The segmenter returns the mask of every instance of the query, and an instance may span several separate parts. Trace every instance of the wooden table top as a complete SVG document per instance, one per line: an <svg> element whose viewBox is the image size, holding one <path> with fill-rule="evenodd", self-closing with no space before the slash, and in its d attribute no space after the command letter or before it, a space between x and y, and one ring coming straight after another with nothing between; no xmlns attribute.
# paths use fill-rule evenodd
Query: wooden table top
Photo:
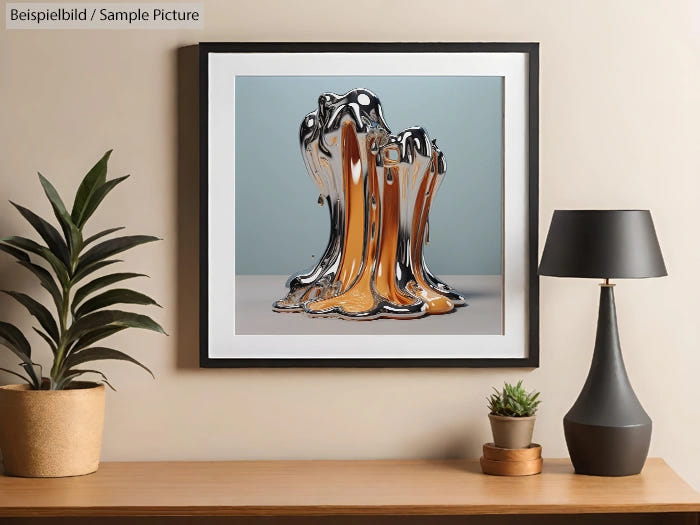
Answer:
<svg viewBox="0 0 700 525"><path fill-rule="evenodd" d="M641 475L617 478L574 475L569 459L546 459L542 475L515 478L482 475L477 461L445 460L318 461L147 462L103 463L97 473L81 477L50 479L31 479L0 476L0 516L134 516L203 515L211 516L382 515L553 514L639 512L700 512L700 495L679 478L662 459L649 459Z"/></svg>

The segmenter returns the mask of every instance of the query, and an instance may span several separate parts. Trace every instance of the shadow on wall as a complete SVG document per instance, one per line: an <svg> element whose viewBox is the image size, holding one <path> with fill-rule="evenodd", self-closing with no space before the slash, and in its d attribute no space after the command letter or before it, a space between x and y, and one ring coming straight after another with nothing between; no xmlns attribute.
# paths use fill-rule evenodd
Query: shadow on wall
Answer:
<svg viewBox="0 0 700 525"><path fill-rule="evenodd" d="M199 258L199 128L198 114L199 94L198 77L198 46L186 46L176 50L177 69L177 94L176 98L177 124L177 230L178 234L177 247L177 369L195 369L199 367L199 302L198 298Z"/></svg>

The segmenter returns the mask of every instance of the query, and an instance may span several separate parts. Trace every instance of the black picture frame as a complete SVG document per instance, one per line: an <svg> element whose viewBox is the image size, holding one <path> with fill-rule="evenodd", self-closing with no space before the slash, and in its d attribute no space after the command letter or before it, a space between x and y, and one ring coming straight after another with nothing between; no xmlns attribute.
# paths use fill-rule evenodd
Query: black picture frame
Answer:
<svg viewBox="0 0 700 525"><path fill-rule="evenodd" d="M205 42L199 44L199 113L200 131L199 242L200 264L199 287L199 315L200 368L236 368L333 367L386 368L456 367L473 368L500 367L519 367L534 368L539 366L539 282L537 273L538 231L539 111L539 43L526 42L398 43L393 42L381 43L337 42L332 43L306 42ZM209 248L208 241L209 221L208 138L209 80L208 56L213 53L431 53L518 53L527 55L527 167L528 171L527 190L527 239L528 247L527 260L528 314L526 339L528 356L520 358L306 358L212 358L209 353Z"/></svg>

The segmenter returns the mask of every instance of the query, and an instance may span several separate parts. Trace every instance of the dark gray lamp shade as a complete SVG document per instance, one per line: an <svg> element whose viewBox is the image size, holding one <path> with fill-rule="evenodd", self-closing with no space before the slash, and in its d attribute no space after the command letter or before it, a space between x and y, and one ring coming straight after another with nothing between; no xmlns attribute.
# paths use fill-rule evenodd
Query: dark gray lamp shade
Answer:
<svg viewBox="0 0 700 525"><path fill-rule="evenodd" d="M546 241L538 273L547 276L591 278L644 278L665 276L667 273L650 212L646 210L555 210Z"/></svg>

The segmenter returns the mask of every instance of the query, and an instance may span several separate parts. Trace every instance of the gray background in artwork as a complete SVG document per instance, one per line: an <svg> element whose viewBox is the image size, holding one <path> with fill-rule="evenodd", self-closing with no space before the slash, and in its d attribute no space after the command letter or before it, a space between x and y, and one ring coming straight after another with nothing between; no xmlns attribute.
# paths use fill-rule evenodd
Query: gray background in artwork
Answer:
<svg viewBox="0 0 700 525"><path fill-rule="evenodd" d="M326 247L329 234L328 208L317 205L318 190L308 175L299 149L298 132L303 116L317 108L318 95L327 91L342 94L358 86L370 89L380 98L387 123L393 133L414 125L423 126L445 154L447 173L431 207L430 224L430 243L426 246L425 255L428 266L436 275L465 274L501 274L502 246L502 157L503 85L501 77L352 77L324 77L320 76L286 77L238 76L236 80L235 209L236 274L291 274L315 264Z"/></svg>

